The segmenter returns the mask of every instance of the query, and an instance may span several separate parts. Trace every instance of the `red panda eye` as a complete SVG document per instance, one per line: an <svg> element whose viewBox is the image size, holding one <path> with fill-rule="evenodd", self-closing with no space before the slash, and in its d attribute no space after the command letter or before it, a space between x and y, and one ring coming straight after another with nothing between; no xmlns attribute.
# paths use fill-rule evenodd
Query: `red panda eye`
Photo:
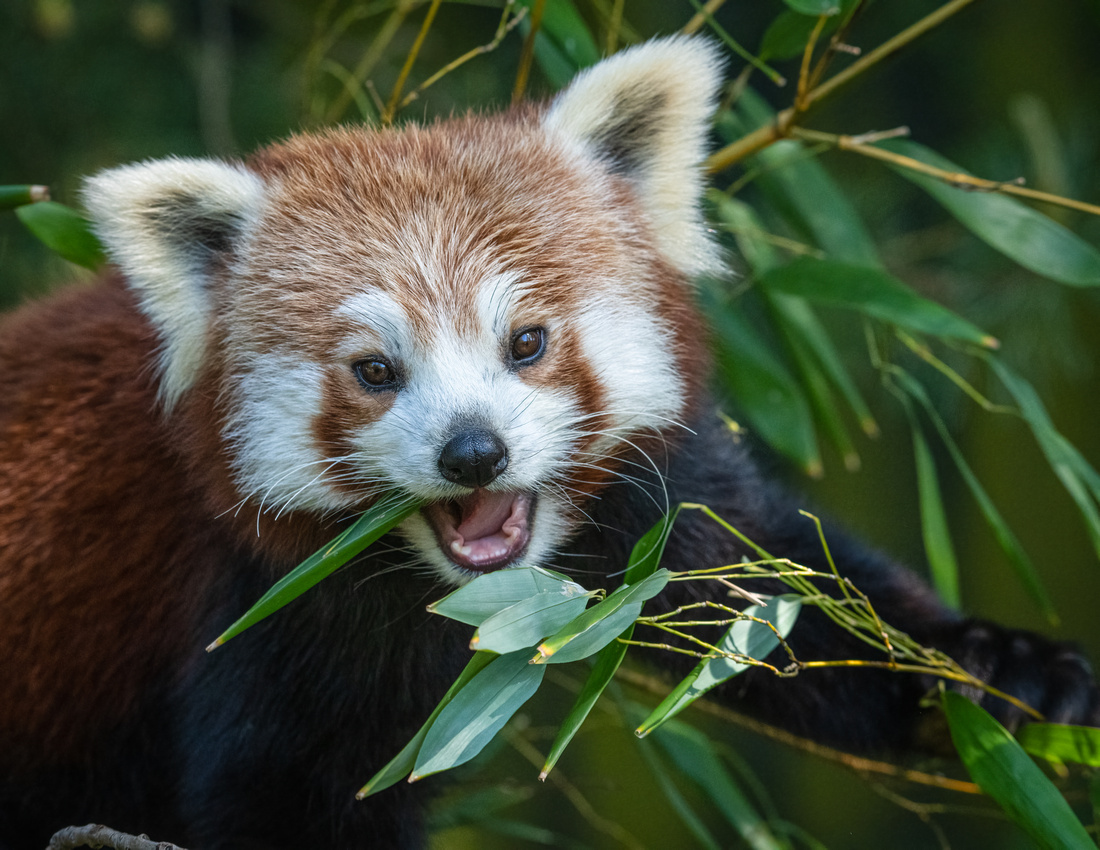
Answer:
<svg viewBox="0 0 1100 850"><path fill-rule="evenodd" d="M539 359L544 352L546 332L542 327L534 327L521 330L513 336L510 353L513 363L517 365L528 365Z"/></svg>
<svg viewBox="0 0 1100 850"><path fill-rule="evenodd" d="M356 362L352 367L354 373L362 385L368 389L397 389L397 377L394 368L384 360L376 358L368 358Z"/></svg>

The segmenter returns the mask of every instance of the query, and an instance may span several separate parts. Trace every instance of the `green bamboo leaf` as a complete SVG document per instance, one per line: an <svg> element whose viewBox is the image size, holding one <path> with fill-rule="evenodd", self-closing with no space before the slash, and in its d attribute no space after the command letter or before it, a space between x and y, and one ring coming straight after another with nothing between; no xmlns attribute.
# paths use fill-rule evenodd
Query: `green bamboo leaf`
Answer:
<svg viewBox="0 0 1100 850"><path fill-rule="evenodd" d="M1100 494L1094 486L1100 478L1092 467L1068 442L1056 429L1038 395L1030 384L1011 370L997 358L987 356L986 360L1000 380L1013 396L1023 417L1028 424L1055 474L1076 504L1084 520L1096 553L1100 556L1100 516L1096 502L1100 500Z"/></svg>
<svg viewBox="0 0 1100 850"><path fill-rule="evenodd" d="M466 684L442 710L428 730L415 762L409 781L413 782L464 763L475 757L515 713L537 690L545 673L545 666L528 663L529 651L521 651L497 657Z"/></svg>
<svg viewBox="0 0 1100 850"><path fill-rule="evenodd" d="M709 189L706 195L707 200L711 205L720 224L734 236L739 253L748 263L753 272L758 275L781 264L776 248L752 207L715 189Z"/></svg>
<svg viewBox="0 0 1100 850"><path fill-rule="evenodd" d="M815 371L820 371L840 392L857 417L864 432L870 436L878 436L878 426L825 330L804 299L773 293L770 302L780 317L785 340L799 348L796 358L804 354L809 356ZM734 236L740 253L748 262L754 273L759 276L781 265L777 250L752 207L712 189L707 195L719 220ZM830 429L835 442L842 443L845 432L833 422ZM815 392L810 399L817 413L820 402L814 398ZM824 416L831 406L826 406ZM848 453L842 447L841 454Z"/></svg>
<svg viewBox="0 0 1100 850"><path fill-rule="evenodd" d="M581 15L570 0L546 0L539 31L535 39L535 57L541 69L554 88L561 89L575 77L578 71L596 63L601 57L600 51ZM530 31L530 13L520 24L520 29L525 38ZM530 10L533 0L520 0L516 6Z"/></svg>
<svg viewBox="0 0 1100 850"><path fill-rule="evenodd" d="M552 769L591 711L600 696L612 680L626 653L628 645L614 640L601 650L591 671L574 704L560 726L538 779L544 780ZM634 627L633 622L618 636L625 640L632 636Z"/></svg>
<svg viewBox="0 0 1100 850"><path fill-rule="evenodd" d="M951 456L960 474L970 490L986 521L1024 588L1052 624L1057 625L1059 618L1032 562L1015 535L1000 513L974 473L924 389L912 376L898 369L893 375L900 386L913 398L921 404Z"/></svg>
<svg viewBox="0 0 1100 850"><path fill-rule="evenodd" d="M537 567L525 567L512 569L499 570L482 575L438 601L427 606L429 611L476 627L495 614L530 597L543 592L575 595L587 592L581 586L561 574Z"/></svg>
<svg viewBox="0 0 1100 850"><path fill-rule="evenodd" d="M1055 763L1072 762L1100 768L1100 728L1044 723L1029 723L1021 729L1016 738L1025 751L1032 755Z"/></svg>
<svg viewBox="0 0 1100 850"><path fill-rule="evenodd" d="M1 185L0 190L0 209L11 209L28 204L46 201L50 198L48 187L39 185Z"/></svg>
<svg viewBox="0 0 1100 850"><path fill-rule="evenodd" d="M747 799L719 758L715 754L713 745L705 735L685 724L673 720L654 738L678 768L700 786L749 847L759 850L779 850L789 846L775 835L767 822Z"/></svg>
<svg viewBox="0 0 1100 850"><path fill-rule="evenodd" d="M1054 449L1060 453L1066 459L1066 463L1073 468L1095 500L1100 501L1100 474L1085 458L1078 449L1074 446L1059 432L1055 432L1051 438Z"/></svg>
<svg viewBox="0 0 1100 850"><path fill-rule="evenodd" d="M774 59L788 59L801 55L817 22L817 18L788 9L780 13L766 30L760 49L761 60ZM857 0L840 0L839 4L844 15L834 15L827 21L822 33L822 37L831 34L839 23L851 10Z"/></svg>
<svg viewBox="0 0 1100 850"><path fill-rule="evenodd" d="M897 173L919 186L943 206L973 233L996 250L1038 275L1072 286L1100 286L1100 251L1057 222L1011 197L994 192L969 191L898 165ZM950 172L967 173L951 161L913 141L897 139L879 143L880 147Z"/></svg>
<svg viewBox="0 0 1100 850"><path fill-rule="evenodd" d="M684 678L635 730L637 737L645 737L671 719L694 701L716 686L749 668L750 664L723 656L704 659ZM775 632L764 623L748 619L740 619L733 623L716 646L721 651L762 661L780 643ZM795 595L783 595L772 598L767 607L749 606L743 614L770 622L784 639L794 626L801 609L801 598Z"/></svg>
<svg viewBox="0 0 1100 850"><path fill-rule="evenodd" d="M930 567L932 583L941 599L956 610L961 608L958 573L958 565L951 539L934 460L919 423L910 406L905 404L911 423L918 488L922 534L926 554Z"/></svg>
<svg viewBox="0 0 1100 850"><path fill-rule="evenodd" d="M892 275L877 269L829 260L801 257L782 267L772 270L760 278L760 285L769 291L799 296L817 303L848 308L920 332L942 337L959 339L986 347L998 347L996 340L965 319L936 303L921 297Z"/></svg>
<svg viewBox="0 0 1100 850"><path fill-rule="evenodd" d="M89 222L73 209L52 201L44 201L17 207L15 211L20 220L42 243L68 261L93 270L97 269L107 261L101 244L92 231Z"/></svg>
<svg viewBox="0 0 1100 850"><path fill-rule="evenodd" d="M1100 771L1093 776L1089 786L1089 799L1092 809L1094 825L1100 825Z"/></svg>
<svg viewBox="0 0 1100 850"><path fill-rule="evenodd" d="M605 599L585 611L538 646L538 653L531 661L538 666L545 663L564 663L579 660L603 648L625 630L640 614L643 604L663 590L669 579L668 570L661 569L634 585L623 585Z"/></svg>
<svg viewBox="0 0 1100 850"><path fill-rule="evenodd" d="M676 519L683 506L679 504L665 515L646 532L633 547L628 562L624 578L624 585L635 585L656 571Z"/></svg>
<svg viewBox="0 0 1100 850"><path fill-rule="evenodd" d="M822 469L810 407L799 384L767 346L744 316L733 308L720 304L703 290L705 308L715 331L714 348L718 373L755 431L772 447L793 460L810 476L820 476Z"/></svg>
<svg viewBox="0 0 1100 850"><path fill-rule="evenodd" d="M577 585L568 582L558 591L544 591L506 608L489 617L479 626L470 643L470 648L505 654L524 648L531 648L548 635L553 634L581 613L595 593L585 591Z"/></svg>
<svg viewBox="0 0 1100 850"><path fill-rule="evenodd" d="M799 376L816 420L839 453L847 470L854 471L860 467L860 459L834 398L830 384L794 319L801 308L809 309L803 300L779 294L764 295L783 341Z"/></svg>
<svg viewBox="0 0 1100 850"><path fill-rule="evenodd" d="M777 293L772 296L782 307L785 319L815 358L817 363L830 381L840 392L857 418L864 433L872 437L877 436L879 432L877 423L827 333L810 306L802 299Z"/></svg>
<svg viewBox="0 0 1100 850"><path fill-rule="evenodd" d="M1025 830L1041 847L1071 850L1094 850L1095 845L1065 800L1010 734L986 712L959 694L948 692L944 694L944 706L953 742L973 780L1002 807L1009 817Z"/></svg>
<svg viewBox="0 0 1100 850"><path fill-rule="evenodd" d="M707 850L721 850L722 845L709 830L704 822L695 812L677 786L679 777L673 778L669 770L658 755L654 744L647 740L639 741L639 749L654 779L674 810L697 841Z"/></svg>
<svg viewBox="0 0 1100 850"><path fill-rule="evenodd" d="M768 146L750 159L750 166L758 170L754 181L773 204L796 229L803 232L833 259L874 268L881 265L876 246L857 211L814 154L797 141L781 141ZM717 126L738 135L775 122L775 111L754 91L746 89L737 102L738 113L724 112Z"/></svg>
<svg viewBox="0 0 1100 850"><path fill-rule="evenodd" d="M837 15L841 10L839 3L835 0L784 0L784 3L792 10L797 13L804 15L817 17L822 15L829 16Z"/></svg>
<svg viewBox="0 0 1100 850"><path fill-rule="evenodd" d="M356 794L356 799L362 799L391 786L412 772L417 757L429 730L444 708L450 703L454 696L497 656L490 652L477 652L471 658L458 678L451 686L417 733L393 759L373 776Z"/></svg>
<svg viewBox="0 0 1100 850"><path fill-rule="evenodd" d="M401 497L382 499L363 514L358 520L324 547L312 555L274 585L241 617L206 648L208 652L220 646L243 631L281 608L308 590L358 554L392 528L419 509L420 504Z"/></svg>
<svg viewBox="0 0 1100 850"><path fill-rule="evenodd" d="M571 0L547 0L543 13L541 31L547 34L578 69L593 65L601 59L601 52L584 20Z"/></svg>

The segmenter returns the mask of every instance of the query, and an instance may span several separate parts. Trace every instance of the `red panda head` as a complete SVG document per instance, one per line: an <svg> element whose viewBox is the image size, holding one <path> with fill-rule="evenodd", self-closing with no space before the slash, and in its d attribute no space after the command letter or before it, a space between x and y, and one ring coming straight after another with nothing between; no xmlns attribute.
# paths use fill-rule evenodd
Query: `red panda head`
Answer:
<svg viewBox="0 0 1100 850"><path fill-rule="evenodd" d="M487 569L545 561L584 517L583 504L611 480L625 451L675 431L695 400L704 372L700 325L692 308L689 278L718 264L699 209L705 136L720 76L716 53L705 41L676 38L629 49L583 73L549 105L398 130L344 129L296 137L262 151L244 164L173 158L110 170L89 181L85 198L104 241L160 339L159 392L169 421L195 399L210 399L217 420L191 425L214 434L218 457L191 461L222 464L237 502L269 518L346 516L386 493L404 493L428 503L400 528L424 561L455 582Z"/></svg>

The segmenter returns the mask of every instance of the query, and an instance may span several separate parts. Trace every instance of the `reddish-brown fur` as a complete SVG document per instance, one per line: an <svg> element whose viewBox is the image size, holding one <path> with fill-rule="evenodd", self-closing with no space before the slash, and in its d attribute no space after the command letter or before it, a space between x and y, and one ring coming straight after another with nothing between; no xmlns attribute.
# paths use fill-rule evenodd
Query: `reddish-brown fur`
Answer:
<svg viewBox="0 0 1100 850"><path fill-rule="evenodd" d="M0 618L5 632L4 685L9 697L0 701L0 747L9 753L24 752L28 761L74 754L132 707L151 668L181 664L177 635L188 614L189 601L202 595L212 550L220 544L204 534L203 506L159 421L150 360L154 337L118 279L91 288L73 290L5 318L0 330L0 494Z"/></svg>

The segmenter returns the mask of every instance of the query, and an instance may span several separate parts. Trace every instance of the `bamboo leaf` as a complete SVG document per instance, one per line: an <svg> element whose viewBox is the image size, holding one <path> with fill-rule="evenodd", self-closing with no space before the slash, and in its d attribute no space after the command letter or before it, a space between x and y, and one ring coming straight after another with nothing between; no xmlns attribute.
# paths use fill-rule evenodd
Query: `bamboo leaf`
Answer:
<svg viewBox="0 0 1100 850"><path fill-rule="evenodd" d="M1029 723L1023 727L1017 735L1017 739L1024 750L1033 755L1055 763L1072 762L1100 768L1100 728L1044 723Z"/></svg>
<svg viewBox="0 0 1100 850"><path fill-rule="evenodd" d="M614 640L601 650L591 671L574 704L560 726L538 779L543 780L552 769L591 711L600 696L612 680L624 657L628 648L627 644ZM633 633L634 626L632 622L619 636L625 640L630 638Z"/></svg>
<svg viewBox="0 0 1100 850"><path fill-rule="evenodd" d="M480 624L471 641L470 648L505 654L520 649L533 647L543 638L554 633L581 613L595 593L586 591L572 583L566 583L558 591L543 591L495 613Z"/></svg>
<svg viewBox="0 0 1100 850"><path fill-rule="evenodd" d="M206 648L211 651L284 606L317 584L419 508L419 504L403 498L389 498L381 500L361 515L357 521L324 547L316 552L274 585L244 614Z"/></svg>
<svg viewBox="0 0 1100 850"><path fill-rule="evenodd" d="M754 273L761 274L770 269L781 264L776 248L769 240L767 233L752 207L740 201L728 197L718 190L712 189L707 192L707 199L711 204L720 224L734 236L739 253L748 263Z"/></svg>
<svg viewBox="0 0 1100 850"><path fill-rule="evenodd" d="M535 39L535 56L544 74L556 90L562 88L574 78L579 70L594 64L601 58L599 49L583 19L570 0L548 0L544 6L540 27ZM520 31L526 36L530 31L530 14L520 24ZM520 0L516 6L530 10L534 0Z"/></svg>
<svg viewBox="0 0 1100 850"><path fill-rule="evenodd" d="M623 585L605 599L588 609L539 645L537 654L531 661L538 666L544 663L564 663L579 660L600 650L625 630L640 614L643 604L663 590L669 579L669 571L661 569L634 585Z"/></svg>
<svg viewBox="0 0 1100 850"><path fill-rule="evenodd" d="M953 742L974 781L1001 806L1011 819L1020 826L1043 848L1074 850L1092 849L1096 846L1065 800L1007 731L983 710L959 694L948 692L944 694L944 706Z"/></svg>
<svg viewBox="0 0 1100 850"><path fill-rule="evenodd" d="M801 257L784 266L770 271L760 278L760 285L770 291L799 296L817 303L854 309L867 315L927 334L966 341L985 347L997 347L998 341L968 321L942 306L919 296L898 279L882 270L830 260Z"/></svg>
<svg viewBox="0 0 1100 850"><path fill-rule="evenodd" d="M758 170L754 181L784 216L833 259L873 268L882 266L875 244L857 211L814 154L797 141L780 141L769 146L752 157L749 163ZM749 131L775 122L775 112L756 92L746 89L738 101L738 113L727 112L720 116L718 127L739 136Z"/></svg>
<svg viewBox="0 0 1100 850"><path fill-rule="evenodd" d="M956 610L961 608L958 573L958 565L951 539L934 460L917 418L907 403L906 408L910 417L918 484L922 536L931 572L932 583L941 599Z"/></svg>
<svg viewBox="0 0 1100 850"><path fill-rule="evenodd" d="M658 567L670 533L683 505L679 504L664 516L647 531L632 548L624 578L624 585L634 585L655 572Z"/></svg>
<svg viewBox="0 0 1100 850"><path fill-rule="evenodd" d="M639 741L641 753L659 787L674 810L698 842L707 850L721 850L722 846L695 812L677 786L677 782L657 754L655 745L647 740Z"/></svg>
<svg viewBox="0 0 1100 850"><path fill-rule="evenodd" d="M917 475L922 537L934 587L942 600L955 609L961 608L958 575L958 566L951 538L934 459L917 416L907 395L897 394L910 423L914 449L914 462Z"/></svg>
<svg viewBox="0 0 1100 850"><path fill-rule="evenodd" d="M808 307L803 300L792 297L776 294L765 297L793 363L799 375L816 420L841 456L846 468L853 471L859 468L860 459L834 398L830 384L793 318L800 308Z"/></svg>
<svg viewBox="0 0 1100 850"><path fill-rule="evenodd" d="M1100 481L1094 468L1068 442L1056 429L1038 395L1030 384L1011 370L997 358L987 356L986 360L1015 400L1054 472L1076 504L1084 520L1096 553L1100 556L1100 515L1096 503L1100 498L1095 485Z"/></svg>
<svg viewBox="0 0 1100 850"><path fill-rule="evenodd" d="M587 593L582 587L561 574L536 567L526 567L494 571L478 577L440 600L427 606L430 612L477 627L493 615L530 597L543 592L574 595Z"/></svg>
<svg viewBox="0 0 1100 850"><path fill-rule="evenodd" d="M414 782L427 776L462 764L476 756L523 704L535 693L545 673L545 666L528 664L529 651L521 651L495 658L463 687L442 710L428 730L415 762L409 781Z"/></svg>
<svg viewBox="0 0 1100 850"><path fill-rule="evenodd" d="M822 469L810 408L802 389L741 313L712 299L705 305L715 332L715 357L719 375L751 425L768 444L797 463L810 476L820 476Z"/></svg>
<svg viewBox="0 0 1100 850"><path fill-rule="evenodd" d="M73 209L52 201L45 201L17 207L15 211L19 219L42 243L68 261L92 270L97 269L106 262L106 256L99 241L92 231L88 221Z"/></svg>
<svg viewBox="0 0 1100 850"><path fill-rule="evenodd" d="M356 799L362 799L393 785L411 772L428 731L443 710L460 690L467 684L497 656L489 652L479 652L474 654L458 678L452 685L417 733L393 759L373 776L356 794Z"/></svg>
<svg viewBox="0 0 1100 850"><path fill-rule="evenodd" d="M820 367L830 381L840 392L857 418L864 433L873 437L878 435L879 429L872 414L827 333L809 305L803 299L776 294L774 298L783 305L784 317L798 335L803 344L811 351Z"/></svg>
<svg viewBox="0 0 1100 850"><path fill-rule="evenodd" d="M810 16L832 16L840 13L840 7L837 0L784 0L784 3L793 11L800 14Z"/></svg>
<svg viewBox="0 0 1100 850"><path fill-rule="evenodd" d="M878 435L878 426L825 330L804 299L773 293L770 302L782 321L781 326L786 339L793 340L803 354L811 356L815 366L840 392L855 414L864 432L870 436ZM777 252L756 214L748 205L712 190L708 195L719 220L734 236L740 253L758 276L781 265ZM835 443L838 435L834 434Z"/></svg>
<svg viewBox="0 0 1100 850"><path fill-rule="evenodd" d="M924 389L912 376L898 369L893 375L904 391L921 404L951 456L960 474L967 485L1000 546L1008 558L1010 564L1024 588L1051 623L1057 625L1059 618L1052 601L1046 591L1030 558L974 473Z"/></svg>
<svg viewBox="0 0 1100 850"><path fill-rule="evenodd" d="M718 656L702 660L669 694L634 731L640 737L645 737L714 687L748 669L752 665L724 656ZM764 623L749 619L740 619L733 623L716 647L721 651L762 661L779 643L776 633ZM766 607L750 606L742 613L772 624L784 638L794 626L801 609L801 598L794 595L775 596Z"/></svg>
<svg viewBox="0 0 1100 850"><path fill-rule="evenodd" d="M49 191L46 186L36 185L0 185L0 209L11 209L28 204L46 201L49 197Z"/></svg>
<svg viewBox="0 0 1100 850"><path fill-rule="evenodd" d="M549 36L570 61L577 70L596 64L601 59L601 53L587 25L571 0L548 0L544 8L541 25L541 31ZM530 0L524 0L517 5L530 5Z"/></svg>
<svg viewBox="0 0 1100 850"><path fill-rule="evenodd" d="M766 821L747 799L719 758L715 755L713 746L706 736L683 723L673 722L654 738L678 768L700 786L716 805L721 813L749 846L755 850L777 850L789 846L775 835Z"/></svg>
<svg viewBox="0 0 1100 850"><path fill-rule="evenodd" d="M969 230L996 250L1038 275L1072 286L1100 286L1100 251L1060 224L1013 198L996 192L969 191L900 166L894 166L897 173L919 186L941 204ZM967 173L949 160L913 141L897 139L881 143L879 147L950 172Z"/></svg>

